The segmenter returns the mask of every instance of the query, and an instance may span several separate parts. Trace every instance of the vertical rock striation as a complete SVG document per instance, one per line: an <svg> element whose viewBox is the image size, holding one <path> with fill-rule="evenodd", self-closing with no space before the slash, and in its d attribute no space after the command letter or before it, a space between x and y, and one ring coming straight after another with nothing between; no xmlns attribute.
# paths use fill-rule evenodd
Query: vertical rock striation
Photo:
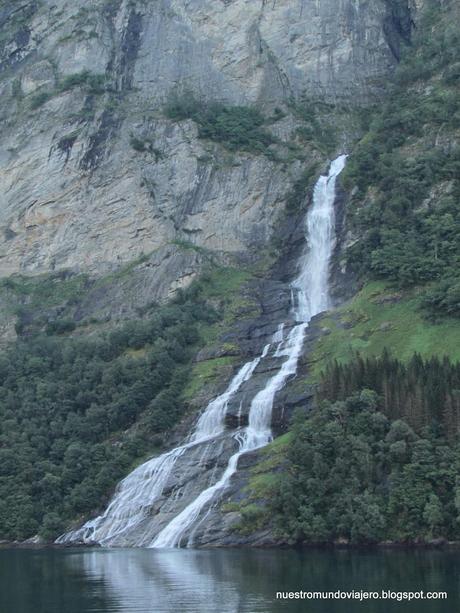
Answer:
<svg viewBox="0 0 460 613"><path fill-rule="evenodd" d="M397 11L390 0L258 0L135 0L98 0L90 3L79 0L17 0L0 3L0 185L0 274L33 274L65 269L99 275L178 240L187 241L224 259L254 253L269 240L290 188L301 172L303 163L297 159L279 161L251 153L228 153L223 146L199 139L196 125L191 121L173 122L165 118L162 109L171 92L193 92L199 100L218 100L230 105L259 105L269 114L278 106L287 114L270 128L286 142L295 137L296 124L287 102L301 96L349 105L364 103L379 92L382 80L396 62L399 41L410 35L404 2ZM167 266L158 266L155 273L167 295L174 282Z"/></svg>

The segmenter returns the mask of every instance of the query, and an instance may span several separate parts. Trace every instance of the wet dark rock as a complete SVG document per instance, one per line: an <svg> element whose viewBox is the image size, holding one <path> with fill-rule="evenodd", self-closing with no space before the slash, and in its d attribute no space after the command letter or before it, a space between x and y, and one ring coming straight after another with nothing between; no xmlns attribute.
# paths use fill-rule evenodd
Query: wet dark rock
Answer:
<svg viewBox="0 0 460 613"><path fill-rule="evenodd" d="M232 344L225 343L212 347L206 347L198 352L194 360L196 363L201 362L217 358L231 356L239 356L241 353L238 347Z"/></svg>
<svg viewBox="0 0 460 613"><path fill-rule="evenodd" d="M411 41L413 28L415 27L414 16L412 12L410 0L384 0L387 7L387 14L384 20L383 31L388 44L395 59L399 62L401 58L401 51L404 45L410 45Z"/></svg>
<svg viewBox="0 0 460 613"><path fill-rule="evenodd" d="M102 112L96 131L90 136L87 149L80 162L80 168L83 170L94 170L102 161L108 152L107 148L111 136L115 134L121 122L120 118L111 108Z"/></svg>
<svg viewBox="0 0 460 613"><path fill-rule="evenodd" d="M347 264L343 261L347 238L345 231L347 225L346 220L347 205L350 197L341 186L339 177L337 184L337 192L335 205L336 215L336 242L334 251L331 262L330 283L330 292L334 304L337 305L355 295L358 289L359 284L357 276L351 271Z"/></svg>

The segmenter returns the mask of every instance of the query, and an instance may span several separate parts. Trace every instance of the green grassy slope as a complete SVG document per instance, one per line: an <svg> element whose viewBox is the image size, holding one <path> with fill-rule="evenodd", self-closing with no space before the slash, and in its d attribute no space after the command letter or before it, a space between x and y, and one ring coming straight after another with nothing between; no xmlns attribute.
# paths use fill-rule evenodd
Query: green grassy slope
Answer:
<svg viewBox="0 0 460 613"><path fill-rule="evenodd" d="M327 315L320 323L331 332L322 335L309 359L311 366L310 379L316 380L328 361L336 359L340 362L348 361L357 351L364 357L380 355L385 348L401 361L408 361L415 352L426 358L435 355L447 355L453 360L460 360L460 326L457 319L448 318L436 323L427 320L420 308L421 290L417 288L408 290L398 290L384 282L373 281L367 284L353 299Z"/></svg>

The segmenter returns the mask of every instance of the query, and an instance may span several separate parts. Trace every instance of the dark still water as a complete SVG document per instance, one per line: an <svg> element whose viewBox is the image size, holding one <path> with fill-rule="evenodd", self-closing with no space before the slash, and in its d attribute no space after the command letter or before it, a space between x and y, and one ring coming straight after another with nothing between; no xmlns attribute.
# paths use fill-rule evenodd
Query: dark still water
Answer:
<svg viewBox="0 0 460 613"><path fill-rule="evenodd" d="M459 587L460 569L460 552L424 551L407 552L401 551L368 552L346 551L248 551L244 550L216 551L210 550L73 549L69 550L0 550L0 613L160 613L164 612L183 613L265 613L289 611L300 611L324 613L385 613L390 612L447 613L460 611ZM341 600L316 601L306 600L283 602L275 599L276 591L333 591L338 590L448 591L448 600L402 602Z"/></svg>

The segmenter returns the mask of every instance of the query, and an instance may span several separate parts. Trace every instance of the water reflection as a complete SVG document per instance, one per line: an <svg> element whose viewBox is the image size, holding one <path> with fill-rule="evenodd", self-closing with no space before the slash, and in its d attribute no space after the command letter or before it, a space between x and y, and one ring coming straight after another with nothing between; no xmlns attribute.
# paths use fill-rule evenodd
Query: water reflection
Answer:
<svg viewBox="0 0 460 613"><path fill-rule="evenodd" d="M165 612L206 613L267 613L308 611L314 613L393 613L448 613L460 610L459 591L460 554L456 552L421 552L275 551L146 550L138 549L76 549L60 551L53 550L31 551L0 551L0 613L161 613ZM355 601L299 601L281 602L275 600L275 591L359 589L379 590L383 588L394 590L448 590L448 602L420 601L409 603L367 601L363 603Z"/></svg>
<svg viewBox="0 0 460 613"><path fill-rule="evenodd" d="M58 551L30 550L0 550L0 613L105 613L119 610L117 601L108 593L106 585L102 579L95 577L91 580L77 568L73 569L66 564L68 556Z"/></svg>
<svg viewBox="0 0 460 613"><path fill-rule="evenodd" d="M315 611L329 613L362 610L371 613L395 610L433 612L458 610L458 582L460 563L459 554L438 552L337 552L253 551L115 550L111 551L95 550L72 559L94 581L103 581L110 594L117 599L119 611L162 612L176 611L232 613L236 612ZM358 589L373 590L385 588L397 591L437 590L448 589L450 593L449 610L444 602L391 603L387 602L281 602L274 599L275 591Z"/></svg>
<svg viewBox="0 0 460 613"><path fill-rule="evenodd" d="M251 579L245 576L246 565L243 557L236 552L219 552L168 550L157 551L147 550L128 550L96 551L72 559L73 565L82 566L87 576L94 580L102 580L119 602L119 611L153 612L186 611L191 613L212 612L232 613L238 611L267 612L267 598L257 590L247 590Z"/></svg>

